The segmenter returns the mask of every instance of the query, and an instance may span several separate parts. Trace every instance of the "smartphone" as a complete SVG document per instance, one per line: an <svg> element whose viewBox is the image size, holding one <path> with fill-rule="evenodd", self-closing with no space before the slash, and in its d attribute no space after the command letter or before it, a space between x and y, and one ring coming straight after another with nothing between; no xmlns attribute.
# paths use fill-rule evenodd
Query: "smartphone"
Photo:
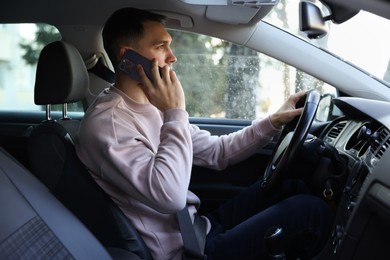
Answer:
<svg viewBox="0 0 390 260"><path fill-rule="evenodd" d="M131 78L139 82L141 82L141 80L137 71L137 66L138 64L142 65L143 69L144 69L145 73L150 80L152 79L152 75L151 70L152 61L141 55L133 50L127 49L121 59L121 60L118 65L118 68L127 75ZM160 76L161 74L161 68L159 67Z"/></svg>

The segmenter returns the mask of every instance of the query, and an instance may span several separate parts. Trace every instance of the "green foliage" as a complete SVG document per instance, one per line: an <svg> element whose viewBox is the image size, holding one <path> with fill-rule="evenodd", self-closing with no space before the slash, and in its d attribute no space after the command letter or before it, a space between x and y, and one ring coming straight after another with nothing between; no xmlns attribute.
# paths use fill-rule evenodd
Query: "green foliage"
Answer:
<svg viewBox="0 0 390 260"><path fill-rule="evenodd" d="M225 102L226 118L232 118L251 119L255 118L256 102L256 90L259 86L258 78L260 67L259 58L256 51L234 44L229 44L229 47L227 51L229 59L227 60L228 90L225 97Z"/></svg>
<svg viewBox="0 0 390 260"><path fill-rule="evenodd" d="M37 29L35 33L35 39L32 41L28 41L24 39L20 44L20 47L25 50L25 54L22 56L26 63L30 65L35 65L38 61L40 53L44 46L54 41L61 39L61 35L56 28L50 25L44 24L36 24Z"/></svg>
<svg viewBox="0 0 390 260"><path fill-rule="evenodd" d="M217 51L224 48L223 46L212 46L212 38L207 36L190 33L186 33L170 30L173 39L172 48L179 62L174 64L174 68L180 80L184 90L186 98L186 106L187 110L191 116L204 117L210 117L215 114L221 113L224 108L223 100L219 97L225 93L227 81L226 76L226 71L220 66L218 66L219 62L215 57Z"/></svg>
<svg viewBox="0 0 390 260"><path fill-rule="evenodd" d="M255 96L253 92L258 84L257 80L259 68L258 58L256 53L246 48L203 35L175 31L171 30L170 33L173 39L172 47L178 61L174 66L176 72L182 84L186 98L186 106L187 110L191 116L201 117L250 118L254 118L255 114ZM250 59L252 55L255 59Z"/></svg>

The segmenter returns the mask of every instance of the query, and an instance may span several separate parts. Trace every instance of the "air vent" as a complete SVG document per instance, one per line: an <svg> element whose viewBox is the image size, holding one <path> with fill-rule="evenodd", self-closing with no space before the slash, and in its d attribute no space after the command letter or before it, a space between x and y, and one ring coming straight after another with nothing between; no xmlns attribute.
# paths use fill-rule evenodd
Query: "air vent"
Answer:
<svg viewBox="0 0 390 260"><path fill-rule="evenodd" d="M352 153L359 157L366 153L367 149L369 148L369 144L368 139L371 135L371 123L367 122L363 124L353 133L353 134L349 139L345 146L345 149L350 151Z"/></svg>
<svg viewBox="0 0 390 260"><path fill-rule="evenodd" d="M371 148L374 155L376 157L379 159L381 158L386 151L390 144L390 138L389 140L390 131L385 128L381 128L383 129L378 130L376 135L377 137L372 143Z"/></svg>
<svg viewBox="0 0 390 260"><path fill-rule="evenodd" d="M335 140L340 134L342 130L343 130L346 125L347 121L342 121L333 126L331 130L328 132L327 137L331 139L331 140L327 140L328 142L332 142L332 140Z"/></svg>

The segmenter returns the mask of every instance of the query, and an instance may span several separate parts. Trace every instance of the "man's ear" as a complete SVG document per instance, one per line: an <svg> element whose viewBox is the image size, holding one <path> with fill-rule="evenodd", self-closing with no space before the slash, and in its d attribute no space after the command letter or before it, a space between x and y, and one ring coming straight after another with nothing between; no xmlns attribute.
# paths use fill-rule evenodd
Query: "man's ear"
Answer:
<svg viewBox="0 0 390 260"><path fill-rule="evenodd" d="M127 46L122 46L119 50L119 59L121 59L127 49L133 49Z"/></svg>

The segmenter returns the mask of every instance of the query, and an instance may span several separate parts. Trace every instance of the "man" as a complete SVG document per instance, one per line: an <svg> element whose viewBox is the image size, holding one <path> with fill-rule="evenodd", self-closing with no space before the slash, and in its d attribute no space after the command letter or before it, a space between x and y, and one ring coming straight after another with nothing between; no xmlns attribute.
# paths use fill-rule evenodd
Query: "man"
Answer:
<svg viewBox="0 0 390 260"><path fill-rule="evenodd" d="M146 243L155 259L182 259L183 243L176 214L187 205L192 219L200 203L199 198L188 190L193 164L216 169L221 169L247 158L255 152L257 148L264 145L288 122L301 113L303 109L295 109L295 104L305 93L293 94L279 111L234 134L218 137L189 124L188 115L185 109L185 100L182 86L171 66L177 60L170 47L172 40L163 23L164 17L148 12L131 8L125 8L114 13L106 22L103 32L103 40L105 49L116 70L116 82L112 87L102 92L87 111L82 122L76 147L79 156L99 185L109 194L135 226ZM307 193L300 183L286 183L282 188L270 196L263 194L259 184L255 184L245 192L206 217L208 234L205 249L208 259L258 259L267 255L263 239L265 231L272 226L282 226L286 231L286 235L291 243L286 252L292 255L314 256L323 245L331 224L330 211L324 202L314 197L299 193ZM153 61L152 66L152 78L148 79L141 65L137 67L141 82L132 79L116 68L119 61L127 49L131 49ZM162 68L160 76L158 66Z"/></svg>

